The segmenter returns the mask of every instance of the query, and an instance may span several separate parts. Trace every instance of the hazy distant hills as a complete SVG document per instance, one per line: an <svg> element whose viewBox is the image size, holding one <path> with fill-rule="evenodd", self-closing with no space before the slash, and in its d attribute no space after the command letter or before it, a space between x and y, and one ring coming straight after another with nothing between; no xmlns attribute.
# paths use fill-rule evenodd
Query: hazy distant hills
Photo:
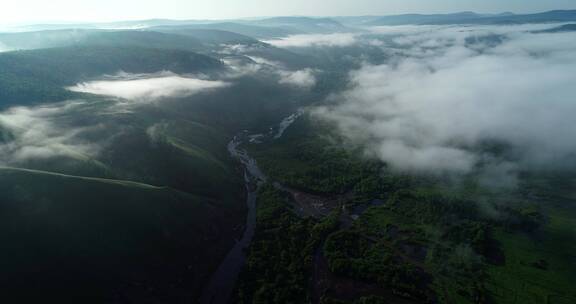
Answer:
<svg viewBox="0 0 576 304"><path fill-rule="evenodd" d="M151 30L164 31L176 31L188 29L189 30L217 30L231 32L255 38L264 39L274 38L303 33L302 31L295 29L283 27L269 26L263 26L234 22L221 22L223 23L200 24L170 25L163 25L152 27Z"/></svg>
<svg viewBox="0 0 576 304"><path fill-rule="evenodd" d="M170 24L151 27L154 30L160 30L195 29L201 29L220 30L237 33L255 38L264 39L276 38L299 34L321 34L339 32L353 32L358 30L345 26L339 22L331 18L290 17L276 17L250 21L235 21L210 23Z"/></svg>
<svg viewBox="0 0 576 304"><path fill-rule="evenodd" d="M168 34L175 34L191 38L201 43L208 44L257 44L261 42L255 39L255 38L234 32L224 30L207 28L196 28L189 26L175 26L173 27L155 27L150 29L151 31L162 32Z"/></svg>
<svg viewBox="0 0 576 304"><path fill-rule="evenodd" d="M472 12L460 12L462 13L446 14L432 14L428 15L420 14L410 14L398 15L390 16L378 17L365 23L365 25L371 25L369 26L380 25L396 25L419 24L427 24L441 22L458 22L461 20L472 20L482 18L482 15L477 14Z"/></svg>
<svg viewBox="0 0 576 304"><path fill-rule="evenodd" d="M63 23L41 24L33 24L13 27L13 30L18 31L34 31L49 30L72 29L138 29L156 26L184 25L195 24L213 23L213 21L191 20L154 19L148 19L144 20L136 20L99 23Z"/></svg>
<svg viewBox="0 0 576 304"><path fill-rule="evenodd" d="M545 30L535 31L532 33L556 33L571 32L576 31L576 24L567 24L565 25L564 25Z"/></svg>
<svg viewBox="0 0 576 304"><path fill-rule="evenodd" d="M576 21L576 10L559 10L533 14L518 14L506 13L494 15L484 15L471 12L465 12L450 14L432 14L428 15L418 14L410 14L390 16L378 17L372 20L368 19L363 24L367 26L392 25L427 24L513 24L532 23L563 22Z"/></svg>
<svg viewBox="0 0 576 304"><path fill-rule="evenodd" d="M183 25L181 26L162 26L141 30L112 30L78 29L50 30L30 32L0 33L0 46L10 50L28 50L67 47L83 47L140 48L149 48L167 50L176 50L200 53L218 59L230 56L249 56L262 58L268 61L280 63L288 67L298 68L309 67L315 64L313 59L262 42L255 38L235 32L218 29L203 28L191 25ZM261 27L239 26L256 30ZM234 27L234 24L227 24L223 27ZM14 56L6 54L0 54L0 56ZM282 35L279 31L275 34Z"/></svg>
<svg viewBox="0 0 576 304"><path fill-rule="evenodd" d="M0 33L0 40L4 46L10 49L20 50L84 45L103 46L115 46L148 47L153 46L156 48L190 50L200 50L203 46L203 42L193 37L184 37L174 34L146 31L113 31L97 30L75 29L65 29L61 30L49 30L29 32L9 33Z"/></svg>
<svg viewBox="0 0 576 304"><path fill-rule="evenodd" d="M269 26L274 26L286 28L304 33L323 33L346 32L356 31L353 29L345 26L339 22L331 18L320 18L298 17L276 17L255 21L253 22L258 25Z"/></svg>
<svg viewBox="0 0 576 304"><path fill-rule="evenodd" d="M176 29L180 27L191 29L205 29L226 31L261 39L277 38L297 34L314 34L358 31L357 27L389 25L428 24L512 24L531 23L564 22L576 21L576 10L556 10L546 12L530 14L516 14L509 12L505 12L497 14L481 14L473 12L464 12L441 14L407 14L383 16L337 16L329 18L299 17L290 16L245 20L180 20L158 19L113 22L105 23L55 24L41 24L16 27L12 31L30 31L76 29L80 30L113 29L118 30L123 29L128 30L152 28L162 28L163 30Z"/></svg>
<svg viewBox="0 0 576 304"><path fill-rule="evenodd" d="M6 48L17 50L86 45L95 46L110 46L149 47L167 49L174 49L194 51L200 51L205 50L213 44L251 44L260 43L257 39L240 34L221 30L188 28L188 26L178 26L176 27L159 27L148 30L99 30L73 29L10 33L0 33L0 41Z"/></svg>
<svg viewBox="0 0 576 304"><path fill-rule="evenodd" d="M339 22L331 18L293 17L275 17L271 18L250 20L217 20L213 21L199 20L179 20L159 19L127 21L108 23L53 24L44 24L30 25L13 28L14 31L32 31L51 30L74 29L92 30L99 29L119 30L123 29L128 30L141 29L159 27L177 27L184 26L190 29L208 29L229 31L257 38L270 38L295 34L306 34L354 31L354 29L345 26Z"/></svg>

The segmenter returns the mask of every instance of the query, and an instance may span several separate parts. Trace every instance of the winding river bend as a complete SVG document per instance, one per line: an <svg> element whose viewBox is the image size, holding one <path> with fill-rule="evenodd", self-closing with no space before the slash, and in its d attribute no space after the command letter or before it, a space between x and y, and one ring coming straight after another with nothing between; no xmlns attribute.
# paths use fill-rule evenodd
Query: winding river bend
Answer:
<svg viewBox="0 0 576 304"><path fill-rule="evenodd" d="M200 304L225 304L229 303L239 275L245 263L246 257L246 249L250 246L255 232L256 224L256 200L259 187L262 183L267 181L267 178L258 166L255 160L248 155L247 151L241 148L242 144L249 141L254 143L256 139L261 143L260 139L277 139L281 137L286 129L300 116L300 112L287 116L276 128L272 128L268 134L257 134L251 135L244 131L235 136L233 140L228 144L228 150L231 156L239 161L244 166L244 178L247 191L247 197L246 202L248 210L244 234L241 239L237 241L211 278L204 290L200 298Z"/></svg>

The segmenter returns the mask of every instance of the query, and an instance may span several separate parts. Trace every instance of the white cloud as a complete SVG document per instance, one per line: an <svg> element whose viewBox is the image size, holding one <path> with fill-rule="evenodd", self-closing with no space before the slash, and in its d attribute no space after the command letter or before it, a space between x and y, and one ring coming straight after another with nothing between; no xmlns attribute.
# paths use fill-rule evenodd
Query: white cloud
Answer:
<svg viewBox="0 0 576 304"><path fill-rule="evenodd" d="M342 47L354 45L357 42L356 35L351 33L334 33L332 34L306 34L292 35L281 39L269 40L263 42L273 45L277 47L288 48L315 47Z"/></svg>
<svg viewBox="0 0 576 304"><path fill-rule="evenodd" d="M282 67L283 65L283 64L279 62L266 59L261 57L253 56L245 56L250 59L256 63L262 65L267 65L277 67Z"/></svg>
<svg viewBox="0 0 576 304"><path fill-rule="evenodd" d="M244 54L250 52L257 51L258 47L257 46L242 44L220 44L221 48L222 48L219 52L224 55L233 55Z"/></svg>
<svg viewBox="0 0 576 304"><path fill-rule="evenodd" d="M111 76L106 76L101 80L79 84L69 89L76 91L117 97L123 99L104 99L100 102L94 101L69 101L47 105L28 107L16 107L0 112L0 165L17 165L30 160L47 159L58 157L68 157L78 159L89 159L95 157L105 145L109 137L103 137L96 141L94 135L101 131L110 132L120 132L102 124L102 118L112 115L131 113L138 108L134 105L158 101L163 98L188 96L207 90L219 88L229 84L221 81L212 81L182 76L167 72L152 74L133 74L121 73Z"/></svg>
<svg viewBox="0 0 576 304"><path fill-rule="evenodd" d="M279 84L286 85L303 89L309 89L316 84L315 70L308 68L300 70L290 70L283 67L281 63L278 63L257 57L248 57L253 61L251 62L243 61L236 58L225 59L223 60L233 72L229 77L232 78L249 75L266 74L273 78L277 78Z"/></svg>
<svg viewBox="0 0 576 304"><path fill-rule="evenodd" d="M3 135L0 144L0 164L7 165L12 165L32 159L42 159L63 156L78 158L84 158L95 155L99 149L97 145L79 140L76 136L86 130L85 128L70 128L60 125L62 119L70 112L83 104L80 102L66 102L48 106L28 107L16 107L0 112L0 131Z"/></svg>
<svg viewBox="0 0 576 304"><path fill-rule="evenodd" d="M252 75L260 72L267 66L256 62L246 62L246 60L241 59L233 57L229 58L224 58L222 60L232 72L227 76L230 78L234 78L243 76L248 75Z"/></svg>
<svg viewBox="0 0 576 304"><path fill-rule="evenodd" d="M5 45L1 42L0 43L0 53L2 52L6 52L11 50Z"/></svg>
<svg viewBox="0 0 576 304"><path fill-rule="evenodd" d="M164 72L160 74L145 74L141 75L121 74L105 80L100 80L81 83L69 88L70 91L112 96L129 100L143 102L155 101L164 98L190 96L207 90L221 88L229 85L225 82L221 81L214 81L182 76L168 72Z"/></svg>
<svg viewBox="0 0 576 304"><path fill-rule="evenodd" d="M279 71L280 78L279 83L286 84L302 88L311 88L316 84L316 80L313 69L302 69L304 70L290 71Z"/></svg>
<svg viewBox="0 0 576 304"><path fill-rule="evenodd" d="M525 32L525 27L451 28L406 34L384 50L397 55L384 65L366 65L349 76L354 87L336 98L337 105L317 109L316 113L335 122L347 137L367 146L367 152L380 158L398 170L414 172L466 174L477 170L494 181L497 175L511 175L518 169L546 166L569 166L576 153L576 143L573 139L576 128L576 102L574 102L576 78L576 34L532 34ZM487 149L489 143L501 144L508 148L505 156ZM482 37L492 33L486 40L473 39L471 45L469 37ZM506 39L493 43L497 36L506 33Z"/></svg>

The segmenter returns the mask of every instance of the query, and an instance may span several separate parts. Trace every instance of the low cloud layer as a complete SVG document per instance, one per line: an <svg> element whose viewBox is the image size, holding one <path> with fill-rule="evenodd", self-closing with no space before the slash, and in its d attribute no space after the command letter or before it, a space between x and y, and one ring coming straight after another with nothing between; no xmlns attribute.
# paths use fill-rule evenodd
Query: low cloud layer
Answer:
<svg viewBox="0 0 576 304"><path fill-rule="evenodd" d="M79 160L93 160L98 158L101 151L105 150L113 137L124 132L124 124L116 122L116 117L126 119L127 115L138 116L138 111L152 107L171 107L171 104L160 102L168 98L184 97L225 87L233 83L241 70L246 69L246 65L236 65L240 70L222 80L209 80L188 76L182 76L169 72L163 72L151 74L135 74L121 73L105 76L98 80L79 84L68 89L75 91L110 96L114 98L102 98L98 100L75 100L39 106L15 107L0 111L0 166L17 166L34 164L35 161L49 161L55 158L63 158ZM249 60L254 67L252 73L261 73L265 70L272 76L271 81L277 81L284 85L300 89L307 89L315 84L314 71L309 69L293 71L281 68L274 63L266 62L255 63Z"/></svg>
<svg viewBox="0 0 576 304"><path fill-rule="evenodd" d="M205 80L196 78L186 77L167 72L157 74L143 75L121 74L104 80L100 80L82 83L68 89L72 91L102 95L112 96L129 100L145 102L155 101L163 98L180 97L186 97L208 90L220 88L227 86L227 82L219 81Z"/></svg>
<svg viewBox="0 0 576 304"><path fill-rule="evenodd" d="M314 75L314 71L311 69L303 69L305 70L291 71L280 71L279 74L281 78L280 79L279 83L284 84L292 85L298 87L305 88L309 88L313 87L316 83L316 79Z"/></svg>
<svg viewBox="0 0 576 304"><path fill-rule="evenodd" d="M0 165L15 166L32 161L62 157L83 160L96 158L106 142L106 137L96 139L93 135L107 129L107 137L122 130L112 130L112 126L103 124L104 117L112 119L113 115L131 113L136 109L133 105L158 101L164 98L189 96L201 92L229 85L221 81L211 81L181 76L168 72L153 74L132 74L122 73L112 76L106 76L101 80L79 84L69 89L75 91L116 97L120 99L106 99L88 102L83 100L69 101L39 106L11 108L0 112Z"/></svg>
<svg viewBox="0 0 576 304"><path fill-rule="evenodd" d="M64 156L76 158L86 158L95 155L98 151L98 145L80 140L77 136L87 129L78 127L70 128L63 124L66 116L83 104L79 102L66 102L48 106L28 107L15 107L0 113L0 165L13 165L35 159L45 159L60 156Z"/></svg>
<svg viewBox="0 0 576 304"><path fill-rule="evenodd" d="M365 66L349 75L353 88L334 98L337 105L317 109L316 113L335 122L348 138L366 146L369 154L380 158L394 168L402 171L439 174L465 174L476 172L494 181L503 176L514 176L515 171L530 168L555 168L572 165L576 150L576 142L573 137L576 129L576 104L574 100L576 79L576 33L552 34L532 34L520 27L453 27L447 28L411 27L404 34L381 40L383 52L394 55L386 64Z"/></svg>
<svg viewBox="0 0 576 304"><path fill-rule="evenodd" d="M316 83L316 70L309 68L298 70L291 70L287 68L281 63L268 60L260 57L246 56L246 58L250 59L250 62L239 60L234 58L230 59L225 59L224 61L230 68L233 72L230 78L248 75L258 75L267 74L274 78L277 78L278 84L289 86L295 88L307 90L313 87Z"/></svg>
<svg viewBox="0 0 576 304"><path fill-rule="evenodd" d="M10 49L1 42L0 43L0 53L3 52L10 51Z"/></svg>
<svg viewBox="0 0 576 304"><path fill-rule="evenodd" d="M315 47L342 47L354 45L356 42L356 35L351 33L334 33L332 34L306 34L292 35L281 39L269 40L263 42L273 45L277 47L288 48Z"/></svg>

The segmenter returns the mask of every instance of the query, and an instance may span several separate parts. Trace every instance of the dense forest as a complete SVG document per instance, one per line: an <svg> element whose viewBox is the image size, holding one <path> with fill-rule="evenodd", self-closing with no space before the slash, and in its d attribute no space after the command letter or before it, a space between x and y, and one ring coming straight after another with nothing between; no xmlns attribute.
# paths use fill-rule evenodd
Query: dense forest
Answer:
<svg viewBox="0 0 576 304"><path fill-rule="evenodd" d="M281 139L268 144L251 144L248 148L273 179L304 193L326 198L324 204L330 204L329 196L348 194L340 203L329 206L333 212L326 216L304 215L298 210L306 201L299 195L269 186L263 188L258 201L258 224L256 240L250 249L248 266L239 284L238 297L248 303L256 298L259 302L298 303L303 300L324 303L512 303L523 289L514 284L533 284L530 276L547 276L546 286L540 285L533 303L558 296L568 298L574 296L569 284L571 270L564 269L566 255L537 246L545 234L553 248L558 248L572 237L555 224L563 221L559 216L560 209L573 214L574 210L567 207L543 207L521 194L532 186L513 194L491 193L476 187L473 179L465 186L449 189L442 180L398 174L386 168L383 164L359 157L352 147L339 144L338 135L330 131L329 126L302 115ZM319 234L313 232L319 224L330 227ZM487 207L498 212L498 218L486 213ZM299 289L285 293L288 282ZM530 253L522 253L520 248L532 248ZM257 274L270 274L265 279ZM508 289L513 295L501 292ZM520 246L512 251L511 246Z"/></svg>

